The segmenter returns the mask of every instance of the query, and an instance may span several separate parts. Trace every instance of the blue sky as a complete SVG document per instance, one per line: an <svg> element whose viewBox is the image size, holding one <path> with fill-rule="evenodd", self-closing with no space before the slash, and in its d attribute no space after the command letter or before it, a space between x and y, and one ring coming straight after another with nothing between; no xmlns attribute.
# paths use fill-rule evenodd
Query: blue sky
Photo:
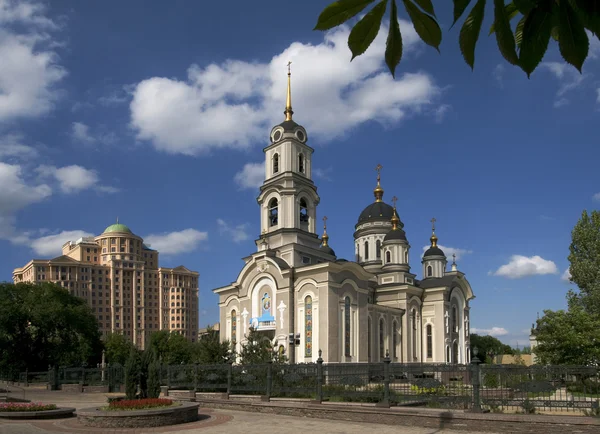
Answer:
<svg viewBox="0 0 600 434"><path fill-rule="evenodd" d="M563 63L553 45L531 79L502 60L493 37L481 34L474 72L461 60L457 40L459 28L450 29L451 11L446 2L436 2L444 36L440 54L419 42L410 24L401 22L406 52L393 82L383 64L385 36L382 32L368 53L350 63L346 28L326 33L311 31L327 1L198 2L141 0L90 2L54 0L46 3L0 1L0 280L10 281L12 269L34 258L49 258L59 253L62 243L85 234L98 234L118 217L161 252L160 261L163 266L184 265L200 272L200 326L218 319L217 299L210 290L234 281L243 264L241 258L255 251L254 240L260 233L257 193L270 126L283 120L287 60L293 61L294 118L307 128L314 155L315 178L321 199L317 215L327 215L330 243L340 257L353 259L353 228L362 209L372 201L376 165L381 162L385 201L398 196L398 209L410 242L412 270L421 276L420 257L430 235L430 219L436 216L440 243L449 254L457 251L459 269L467 274L477 297L472 303L472 327L512 344L527 342L526 332L539 310L563 308L569 284L564 280L571 229L584 209L595 209L600 202L597 127L600 105L600 44L594 40L582 75Z"/></svg>

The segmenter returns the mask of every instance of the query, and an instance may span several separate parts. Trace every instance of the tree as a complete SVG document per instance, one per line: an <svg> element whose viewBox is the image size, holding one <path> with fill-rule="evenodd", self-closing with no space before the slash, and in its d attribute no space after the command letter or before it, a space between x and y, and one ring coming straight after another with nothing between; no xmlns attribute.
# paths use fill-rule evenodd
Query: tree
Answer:
<svg viewBox="0 0 600 434"><path fill-rule="evenodd" d="M108 363L113 364L117 363L124 366L134 346L130 340L122 334L118 333L109 333L104 341L104 344L106 352L106 358Z"/></svg>
<svg viewBox="0 0 600 434"><path fill-rule="evenodd" d="M155 358L150 364L148 368L147 394L147 398L158 398L160 395L160 363Z"/></svg>
<svg viewBox="0 0 600 434"><path fill-rule="evenodd" d="M152 348L147 348L142 354L140 361L140 371L139 375L140 393L140 398L145 398L149 397L149 387L148 383L149 379L149 367L156 359L155 353Z"/></svg>
<svg viewBox="0 0 600 434"><path fill-rule="evenodd" d="M194 362L201 364L218 364L225 363L231 355L231 345L229 341L220 342L220 333L208 325L206 334L202 336L194 346Z"/></svg>
<svg viewBox="0 0 600 434"><path fill-rule="evenodd" d="M508 345L502 343L501 341L494 337L486 335L482 336L475 334L471 334L470 338L471 358L474 358L473 349L478 348L478 353L477 358L484 363L494 363L491 357L492 353L494 356L506 354L513 354L512 348Z"/></svg>
<svg viewBox="0 0 600 434"><path fill-rule="evenodd" d="M247 365L263 364L270 361L276 363L283 363L287 361L286 355L280 355L276 349L278 343L272 344L270 339L259 332L250 326L249 334L246 336L247 342L241 346L240 359L240 364Z"/></svg>
<svg viewBox="0 0 600 434"><path fill-rule="evenodd" d="M170 365L190 362L192 358L192 347L190 342L182 335L178 333L166 330L162 330L152 334L150 337L150 347L155 353L158 359L164 364Z"/></svg>
<svg viewBox="0 0 600 434"><path fill-rule="evenodd" d="M127 399L134 399L136 398L140 374L140 360L138 350L134 348L131 351L128 359L125 366L125 385L126 395Z"/></svg>
<svg viewBox="0 0 600 434"><path fill-rule="evenodd" d="M600 362L600 211L593 211L590 215L585 210L572 231L572 240L568 257L570 264L571 281L577 285L579 291L571 290L567 293L568 310L551 311L546 309L542 318L538 319L534 332L538 343L534 351L539 361L544 364L563 364L596 365Z"/></svg>
<svg viewBox="0 0 600 434"><path fill-rule="evenodd" d="M53 283L43 283L39 284L25 283L13 284L0 282L0 358L0 371L14 374L27 369L34 371L47 370L49 365L80 366L84 363L91 365L99 362L102 346L97 321L90 308L84 300L69 293L69 291Z"/></svg>
<svg viewBox="0 0 600 434"><path fill-rule="evenodd" d="M529 77L541 61L547 49L551 37L557 42L562 56L565 61L581 71L589 50L589 40L586 30L600 39L600 5L597 0L512 0L507 3L503 0L493 0L494 17L489 34L494 33L500 52L507 62L521 68ZM390 17L385 56L386 63L393 76L402 57L403 47L397 4L400 0L378 0L377 4L352 27L348 40L353 59L366 51L379 32L389 2L390 4ZM459 46L465 62L473 69L475 60L475 50L483 22L487 0L453 0L453 27L466 12L469 4L475 3L468 13L459 33ZM442 40L442 32L431 0L402 0L416 32L424 42L438 50ZM341 25L362 12L376 0L338 0L326 7L319 16L315 30L328 30ZM514 30L510 22L519 18Z"/></svg>

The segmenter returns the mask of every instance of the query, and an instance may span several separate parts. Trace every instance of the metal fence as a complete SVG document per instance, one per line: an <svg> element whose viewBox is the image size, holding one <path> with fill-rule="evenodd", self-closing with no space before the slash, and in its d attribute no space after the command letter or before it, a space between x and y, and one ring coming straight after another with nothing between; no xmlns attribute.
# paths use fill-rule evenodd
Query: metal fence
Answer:
<svg viewBox="0 0 600 434"><path fill-rule="evenodd" d="M272 398L282 397L311 399L317 402L327 401L376 403L383 406L405 405L455 409L486 410L497 412L537 412L570 411L584 413L590 411L598 412L600 399L600 368L576 366L540 366L472 364L468 365L442 364L407 364L391 363L389 359L379 363L324 363L320 358L317 363L301 364L287 364L235 365L231 363L212 365L199 365L195 364L160 366L160 384L168 388L232 394L260 395ZM58 368L45 372L23 372L18 378L24 384L49 383L56 389L65 384L106 385L110 391L118 390L125 381L124 367L118 365L103 368Z"/></svg>

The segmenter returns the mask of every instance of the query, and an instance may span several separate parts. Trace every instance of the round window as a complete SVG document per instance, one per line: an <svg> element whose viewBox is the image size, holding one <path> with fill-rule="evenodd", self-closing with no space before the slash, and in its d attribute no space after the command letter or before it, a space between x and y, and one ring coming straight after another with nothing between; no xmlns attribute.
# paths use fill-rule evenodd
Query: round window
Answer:
<svg viewBox="0 0 600 434"><path fill-rule="evenodd" d="M276 131L273 136L273 138L275 142L279 141L282 135L281 131Z"/></svg>
<svg viewBox="0 0 600 434"><path fill-rule="evenodd" d="M300 130L296 132L296 134L297 138L301 141L304 141L305 139L305 134L301 131Z"/></svg>

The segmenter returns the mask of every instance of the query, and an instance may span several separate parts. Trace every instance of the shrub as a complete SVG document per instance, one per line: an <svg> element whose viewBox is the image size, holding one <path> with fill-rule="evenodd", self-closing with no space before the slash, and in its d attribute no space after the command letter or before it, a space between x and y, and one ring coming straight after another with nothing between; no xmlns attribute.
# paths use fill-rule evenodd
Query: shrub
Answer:
<svg viewBox="0 0 600 434"><path fill-rule="evenodd" d="M54 410L58 407L54 404L30 403L7 402L9 403L0 403L0 412L30 412L41 411Z"/></svg>
<svg viewBox="0 0 600 434"><path fill-rule="evenodd" d="M125 366L125 385L126 397L131 400L136 398L137 391L140 373L140 366L139 357L136 349L132 349L132 350Z"/></svg>
<svg viewBox="0 0 600 434"><path fill-rule="evenodd" d="M160 395L160 365L158 361L154 360L149 366L148 369L147 394L148 398L158 398Z"/></svg>
<svg viewBox="0 0 600 434"><path fill-rule="evenodd" d="M167 407L173 405L173 401L168 399L159 399L148 398L144 399L112 401L105 409L110 411L125 410L138 410L155 408L162 407Z"/></svg>

